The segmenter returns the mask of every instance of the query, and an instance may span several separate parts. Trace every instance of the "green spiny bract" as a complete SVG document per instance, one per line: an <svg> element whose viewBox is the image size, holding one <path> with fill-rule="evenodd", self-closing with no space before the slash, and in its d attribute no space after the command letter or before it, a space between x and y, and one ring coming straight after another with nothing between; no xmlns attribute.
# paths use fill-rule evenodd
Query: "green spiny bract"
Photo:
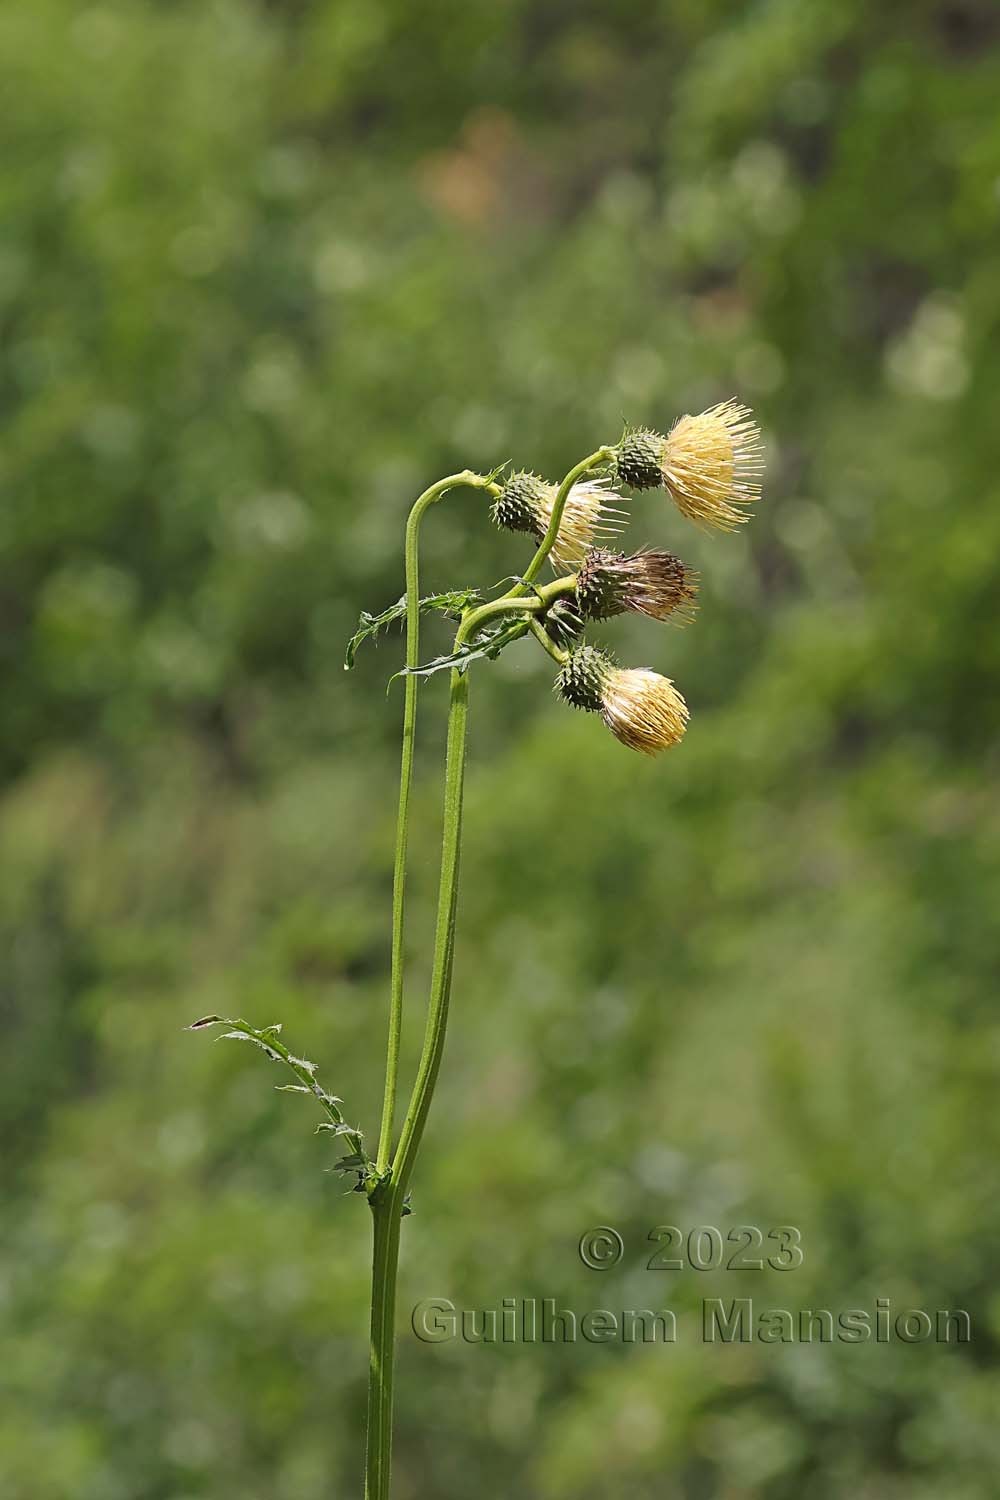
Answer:
<svg viewBox="0 0 1000 1500"><path fill-rule="evenodd" d="M627 579L621 568L613 566L624 559L625 554L602 548L592 548L588 552L579 570L576 586L576 597L581 613L585 619L602 620L623 613L627 608Z"/></svg>
<svg viewBox="0 0 1000 1500"><path fill-rule="evenodd" d="M511 475L491 508L491 517L498 527L515 532L529 533L538 537L544 534L545 525L541 524L545 505L552 487L538 476L525 471Z"/></svg>
<svg viewBox="0 0 1000 1500"><path fill-rule="evenodd" d="M618 480L631 488L639 490L662 487L664 480L662 466L665 438L656 432L637 429L626 433L614 452L614 461Z"/></svg>
<svg viewBox="0 0 1000 1500"><path fill-rule="evenodd" d="M542 622L549 637L559 645L565 647L578 639L584 629L584 621L573 599L566 598L556 600L547 611Z"/></svg>
<svg viewBox="0 0 1000 1500"><path fill-rule="evenodd" d="M556 678L555 687L558 694L571 705L592 712L598 712L602 709L604 687L614 667L614 662L606 653L590 645L582 645L571 652Z"/></svg>

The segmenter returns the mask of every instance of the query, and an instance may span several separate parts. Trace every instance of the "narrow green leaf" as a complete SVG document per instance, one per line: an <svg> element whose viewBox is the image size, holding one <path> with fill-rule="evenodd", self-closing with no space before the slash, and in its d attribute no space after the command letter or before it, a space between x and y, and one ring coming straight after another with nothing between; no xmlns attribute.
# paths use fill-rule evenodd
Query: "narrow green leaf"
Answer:
<svg viewBox="0 0 1000 1500"><path fill-rule="evenodd" d="M267 1054L270 1059L277 1061L281 1060L280 1054L276 1051L260 1036L241 1030L231 1030L220 1035L219 1040L231 1039L249 1042L258 1047Z"/></svg>
<svg viewBox="0 0 1000 1500"><path fill-rule="evenodd" d="M379 633L392 624L403 621L406 615L406 595L375 616L366 610L361 612L357 629L347 646L344 665L345 670L351 670L354 665L358 648L368 639L376 639ZM471 587L423 597L419 603L420 613L436 611L458 618L464 610L482 601L481 592Z"/></svg>
<svg viewBox="0 0 1000 1500"><path fill-rule="evenodd" d="M342 1175L352 1171L357 1171L367 1166L365 1158L355 1153L337 1160L329 1170L336 1172Z"/></svg>
<svg viewBox="0 0 1000 1500"><path fill-rule="evenodd" d="M508 645L524 635L528 627L525 621L519 620L511 624L505 624L483 634L478 641L471 644L464 644L457 650L412 669L404 667L389 679L389 688L397 678L409 676L428 677L455 667L462 673L476 660L484 659L495 660Z"/></svg>

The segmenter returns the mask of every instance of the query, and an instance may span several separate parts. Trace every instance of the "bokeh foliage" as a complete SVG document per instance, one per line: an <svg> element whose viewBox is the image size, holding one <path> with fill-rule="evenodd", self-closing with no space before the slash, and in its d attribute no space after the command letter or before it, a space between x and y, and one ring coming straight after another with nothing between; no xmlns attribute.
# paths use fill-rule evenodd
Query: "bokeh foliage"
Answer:
<svg viewBox="0 0 1000 1500"><path fill-rule="evenodd" d="M401 1322L398 1496L615 1500L831 1497L984 1500L995 1493L998 1439L997 954L1000 512L995 405L1000 378L1000 23L990 0L784 0L498 5L9 0L0 13L3 81L0 645L6 670L2 803L4 1306L0 1491L6 1500L308 1500L359 1493L368 1229L362 1202L342 1195L304 1101L273 1093L267 1062L180 1031L206 1010L279 1020L372 1132L386 1004L388 892L400 689L384 697L397 640L340 667L357 614L399 596L402 521L412 495L441 473L513 460L555 477L629 419L654 425L733 393L757 407L769 438L769 484L755 523L731 539L689 535L657 495L636 498L634 539L673 544L703 572L700 620L685 632L617 624L604 633L625 658L675 675L695 714L683 749L649 765L549 698L550 666L530 643L477 672L454 1030L406 1230L401 1303L440 1294L473 1309L532 1294L611 1309L746 1294L777 1305L968 1307L976 1330L971 1346L735 1347L512 1349L418 1345ZM787 1276L643 1272L646 1231L661 1222L800 1224L807 1262ZM447 500L427 526L427 587L488 584L524 565L524 548L488 532L480 498ZM426 683L413 886L413 1010L419 1009L434 875L443 681ZM587 1273L574 1255L579 1232L599 1221L618 1225L629 1249L619 1272Z"/></svg>

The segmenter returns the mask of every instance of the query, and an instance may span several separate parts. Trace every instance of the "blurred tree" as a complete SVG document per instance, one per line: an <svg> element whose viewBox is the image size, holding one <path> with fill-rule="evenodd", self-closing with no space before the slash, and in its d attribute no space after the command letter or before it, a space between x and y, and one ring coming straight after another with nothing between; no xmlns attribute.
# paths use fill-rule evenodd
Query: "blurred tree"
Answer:
<svg viewBox="0 0 1000 1500"><path fill-rule="evenodd" d="M549 700L546 670L527 649L475 683L465 903L447 1076L406 1239L403 1304L441 1293L470 1308L548 1294L577 1307L676 1306L683 1333L673 1349L428 1347L403 1338L398 1496L526 1493L579 1500L828 1497L989 1500L998 1456L995 1154L997 821L1000 511L996 450L1000 25L988 0L853 1L465 6L9 1L0 15L5 90L0 392L0 646L6 670L0 921L6 941L2 1075L8 1194L0 1257L7 1334L0 1471L3 1500L181 1500L228 1494L294 1500L356 1492L363 1387L366 1227L295 1108L246 1057L192 1045L179 1028L199 1012L235 1007L263 1023L281 1017L370 1127L380 1089L397 697L381 693L398 653L385 641L345 680L341 651L358 613L401 592L400 526L411 496L438 473L513 459L556 477L596 442L736 393L759 409L769 433L769 481L759 517L733 539L688 536L655 496L636 499L635 538L673 542L703 573L698 628L662 636L662 660L695 712L684 749L649 767ZM968 1307L970 1346L707 1347L695 1336L701 1296L749 1295L774 1305ZM643 1273L648 1228L660 1222L800 1224L807 1258L796 1273ZM466 495L428 527L428 585L491 582L524 562ZM575 1239L592 1221L618 1224L628 1245L621 1271L601 1278L577 1265ZM420 853L411 908L416 943L434 886L433 859ZM438 792L420 787L415 848L434 849ZM627 658L636 638L618 622L606 635ZM429 737L441 689L425 686ZM541 847L522 827L559 827Z"/></svg>

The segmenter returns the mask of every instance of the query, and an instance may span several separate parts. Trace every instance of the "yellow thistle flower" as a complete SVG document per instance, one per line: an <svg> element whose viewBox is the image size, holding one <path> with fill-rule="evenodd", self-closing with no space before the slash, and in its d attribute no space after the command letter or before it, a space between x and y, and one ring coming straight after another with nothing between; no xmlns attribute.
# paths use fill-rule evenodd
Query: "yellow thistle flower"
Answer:
<svg viewBox="0 0 1000 1500"><path fill-rule="evenodd" d="M556 690L564 700L576 707L598 713L615 736L628 747L650 755L679 744L687 727L688 711L683 698L670 680L648 669L620 669L605 652L584 644L572 651L556 679Z"/></svg>
<svg viewBox="0 0 1000 1500"><path fill-rule="evenodd" d="M748 519L743 509L759 498L764 456L759 429L748 407L728 400L696 416L684 415L674 425L667 437L647 430L630 430L614 452L619 481L639 490L664 486L682 513L694 522L728 530Z"/></svg>
<svg viewBox="0 0 1000 1500"><path fill-rule="evenodd" d="M679 510L691 520L729 531L748 518L740 507L748 507L760 497L763 454L760 432L749 408L728 400L696 416L685 415L675 423L665 442L661 462L664 484Z"/></svg>
<svg viewBox="0 0 1000 1500"><path fill-rule="evenodd" d="M685 701L670 679L646 668L613 670L606 682L602 694L601 716L614 735L629 748L652 755L678 744L685 733L689 715Z"/></svg>
<svg viewBox="0 0 1000 1500"><path fill-rule="evenodd" d="M550 555L552 565L561 571L578 567L589 548L602 540L611 538L622 530L626 519L624 513L608 502L622 498L608 490L608 481L599 479L578 482L570 490L563 510L558 534ZM509 530L530 533L540 542L548 529L558 488L534 475L520 472L511 476L491 509L495 524Z"/></svg>

